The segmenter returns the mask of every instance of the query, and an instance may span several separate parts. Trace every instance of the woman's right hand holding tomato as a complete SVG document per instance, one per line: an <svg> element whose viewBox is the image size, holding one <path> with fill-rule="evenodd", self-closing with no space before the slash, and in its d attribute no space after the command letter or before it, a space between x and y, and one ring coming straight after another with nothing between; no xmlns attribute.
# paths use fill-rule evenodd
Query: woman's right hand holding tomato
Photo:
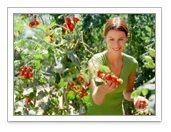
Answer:
<svg viewBox="0 0 171 132"><path fill-rule="evenodd" d="M116 84L110 80L111 81L108 81L103 84L98 86L98 87L101 92L102 93L106 95L108 93L109 93L113 92L116 88Z"/></svg>

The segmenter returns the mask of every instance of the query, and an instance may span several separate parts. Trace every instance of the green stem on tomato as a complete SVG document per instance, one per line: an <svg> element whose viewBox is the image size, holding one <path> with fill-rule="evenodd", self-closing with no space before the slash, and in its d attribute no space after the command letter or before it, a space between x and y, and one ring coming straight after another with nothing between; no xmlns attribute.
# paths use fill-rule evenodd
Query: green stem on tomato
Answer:
<svg viewBox="0 0 171 132"><path fill-rule="evenodd" d="M65 103L67 107L67 111L69 108L66 95L64 86L63 85L63 81L62 83L62 88L64 96ZM60 73L59 73L61 80L63 79Z"/></svg>

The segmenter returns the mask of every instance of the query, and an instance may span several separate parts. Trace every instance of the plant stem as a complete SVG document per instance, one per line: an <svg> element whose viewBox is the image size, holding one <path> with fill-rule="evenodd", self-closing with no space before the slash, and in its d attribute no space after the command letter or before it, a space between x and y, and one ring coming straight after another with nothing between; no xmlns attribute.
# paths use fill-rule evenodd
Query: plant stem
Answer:
<svg viewBox="0 0 171 132"><path fill-rule="evenodd" d="M68 107L67 97L66 96L65 89L63 85L63 80L62 82L62 86L64 97L65 103L67 107L67 111L69 108ZM62 81L63 79L60 73L59 74ZM67 112L67 113L68 113L69 112Z"/></svg>

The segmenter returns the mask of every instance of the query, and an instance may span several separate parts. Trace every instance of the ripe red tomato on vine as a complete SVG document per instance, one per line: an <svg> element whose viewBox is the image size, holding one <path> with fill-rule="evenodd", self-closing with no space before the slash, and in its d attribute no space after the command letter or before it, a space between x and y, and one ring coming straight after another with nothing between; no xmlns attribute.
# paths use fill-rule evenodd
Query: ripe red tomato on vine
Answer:
<svg viewBox="0 0 171 132"><path fill-rule="evenodd" d="M19 73L20 76L24 76L24 70L22 68Z"/></svg>
<svg viewBox="0 0 171 132"><path fill-rule="evenodd" d="M79 76L78 79L79 82L82 82L83 81L83 77Z"/></svg>
<svg viewBox="0 0 171 132"><path fill-rule="evenodd" d="M31 101L32 100L26 97L25 100L26 103L30 103Z"/></svg>
<svg viewBox="0 0 171 132"><path fill-rule="evenodd" d="M30 22L29 25L29 27L33 27L35 24L34 22Z"/></svg>
<svg viewBox="0 0 171 132"><path fill-rule="evenodd" d="M85 86L88 86L86 87L90 86L90 81L89 84L86 80L85 82Z"/></svg>
<svg viewBox="0 0 171 132"><path fill-rule="evenodd" d="M80 92L84 92L85 90L82 86L80 89Z"/></svg>
<svg viewBox="0 0 171 132"><path fill-rule="evenodd" d="M39 21L38 20L34 20L34 25L37 26L39 25Z"/></svg>
<svg viewBox="0 0 171 132"><path fill-rule="evenodd" d="M81 20L80 19L78 16L74 16L74 20L76 23Z"/></svg>
<svg viewBox="0 0 171 132"><path fill-rule="evenodd" d="M69 84L71 87L75 85L75 82L69 82Z"/></svg>
<svg viewBox="0 0 171 132"><path fill-rule="evenodd" d="M82 94L81 92L79 95L80 98L83 98L84 96L83 92Z"/></svg>

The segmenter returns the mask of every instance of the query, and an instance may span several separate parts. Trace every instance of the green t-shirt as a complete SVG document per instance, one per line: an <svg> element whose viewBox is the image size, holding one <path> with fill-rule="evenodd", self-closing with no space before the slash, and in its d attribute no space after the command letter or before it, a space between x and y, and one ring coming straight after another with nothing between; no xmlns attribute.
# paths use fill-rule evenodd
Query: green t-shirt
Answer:
<svg viewBox="0 0 171 132"><path fill-rule="evenodd" d="M93 100L92 97L92 90L91 85L89 90L90 92L89 98L91 103L92 104L88 107L87 114L88 115L125 115L124 108L122 103L123 97L123 90L126 88L129 75L133 73L136 70L138 63L135 58L134 58L131 56L124 53L122 53L123 55L123 65L120 77L123 81L124 82L120 85L119 85L117 89L112 92L107 94L105 98L105 101L100 105L96 105ZM104 65L109 67L109 63L106 55L106 51L103 52L99 53L98 53L93 56L90 60L93 60L95 63Z"/></svg>

